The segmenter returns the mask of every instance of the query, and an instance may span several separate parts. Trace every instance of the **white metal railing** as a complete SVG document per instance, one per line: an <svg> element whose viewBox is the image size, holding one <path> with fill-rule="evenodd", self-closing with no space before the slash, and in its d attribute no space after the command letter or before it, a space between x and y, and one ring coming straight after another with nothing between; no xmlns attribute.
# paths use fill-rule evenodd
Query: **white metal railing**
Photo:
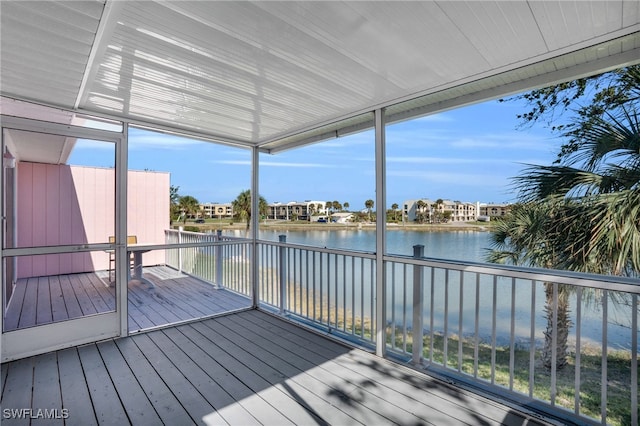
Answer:
<svg viewBox="0 0 640 426"><path fill-rule="evenodd" d="M522 401L531 406L571 420L619 424L638 424L638 325L640 280L556 271L424 258L422 246L415 246L413 257L384 255L386 346L389 355L448 378ZM251 267L255 266L260 306L372 348L376 342L376 255L372 253L312 247L287 243L283 235L279 242L257 241L255 265L251 262L251 240L224 237L220 234L206 234L166 230L167 244L182 244L181 248L167 249L167 265L225 288L252 296ZM549 363L546 367L542 359L544 354ZM558 356L566 350L566 357Z"/></svg>
<svg viewBox="0 0 640 426"><path fill-rule="evenodd" d="M216 233L203 233L178 230L165 230L165 239L167 244L179 244L185 246L178 248L170 248L165 250L165 261L166 265L215 285L220 288L225 288L250 297L252 296L250 251L251 241L222 235L220 231Z"/></svg>
<svg viewBox="0 0 640 426"><path fill-rule="evenodd" d="M423 258L422 246L416 246L413 257L384 255L386 295L386 347L389 354L450 378L497 393L528 401L530 405L569 419L591 422L638 424L638 298L640 287L638 280L537 269ZM259 241L257 265L261 305L366 345L375 344L375 254L288 244L282 235L279 242ZM545 338L549 365L545 366L541 360L545 350ZM558 357L567 347L566 358ZM569 328L557 327L566 323Z"/></svg>
<svg viewBox="0 0 640 426"><path fill-rule="evenodd" d="M281 235L279 243L260 241L258 252L258 272L260 301L262 305L277 309L281 313L295 316L299 319L311 322L333 332L339 332L345 337L350 337L368 345L374 342L375 334L375 254L368 253L323 249L285 243L285 238Z"/></svg>

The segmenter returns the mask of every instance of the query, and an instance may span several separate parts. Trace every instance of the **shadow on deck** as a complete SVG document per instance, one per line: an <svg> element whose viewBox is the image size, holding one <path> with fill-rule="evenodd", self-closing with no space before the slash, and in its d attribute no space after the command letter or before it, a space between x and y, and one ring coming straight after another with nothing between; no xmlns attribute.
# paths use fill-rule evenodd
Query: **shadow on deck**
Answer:
<svg viewBox="0 0 640 426"><path fill-rule="evenodd" d="M46 409L66 416L65 424L130 424L153 425L222 424L241 425L332 424L339 425L356 424L453 425L540 424L539 420L483 397L454 387L410 369L356 349L352 349L261 311L251 310L59 351L2 364L2 413L21 413L13 410L28 409L30 414ZM6 424L19 423L16 419L6 420Z"/></svg>

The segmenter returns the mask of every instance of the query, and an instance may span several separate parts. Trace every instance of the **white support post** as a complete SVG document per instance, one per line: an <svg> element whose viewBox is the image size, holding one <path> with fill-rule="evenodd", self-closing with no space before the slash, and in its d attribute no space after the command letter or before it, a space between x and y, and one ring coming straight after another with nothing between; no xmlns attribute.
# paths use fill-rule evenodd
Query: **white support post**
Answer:
<svg viewBox="0 0 640 426"><path fill-rule="evenodd" d="M259 277L258 264L258 244L257 244L259 233L259 184L259 151L257 147L252 147L252 159L251 163L252 167L251 194L251 239L252 239L250 264L252 265L251 273L252 285L252 306L256 309L259 305L259 288L258 281Z"/></svg>
<svg viewBox="0 0 640 426"><path fill-rule="evenodd" d="M412 362L416 365L420 365L423 355L423 296L424 274L424 267L420 265L414 265L413 278L413 300L412 323ZM424 256L424 245L413 245L413 257L416 259L422 259Z"/></svg>
<svg viewBox="0 0 640 426"><path fill-rule="evenodd" d="M386 207L386 170L385 163L386 159L385 148L385 124L384 109L378 109L374 111L375 119L375 142L376 186L376 297L376 322L376 355L384 357L386 350L386 281L384 264L386 221L385 213Z"/></svg>
<svg viewBox="0 0 640 426"><path fill-rule="evenodd" d="M183 264L182 257L183 259L182 253L183 255L183 248L179 248L178 251L178 272L182 273L183 271ZM178 236L177 240L178 244L182 244L183 230L184 230L183 226L179 226L178 229Z"/></svg>
<svg viewBox="0 0 640 426"><path fill-rule="evenodd" d="M222 278L223 258L222 260L223 254L223 249L222 245L215 245L215 260L216 264L215 271L215 283L217 288L223 288ZM216 233L215 240L218 244L222 239L222 230L217 230Z"/></svg>
<svg viewBox="0 0 640 426"><path fill-rule="evenodd" d="M279 269L278 273L279 279L280 305L280 314L283 316L286 310L287 298L287 270L286 247L280 245L279 250ZM286 243L286 235L279 235L279 243Z"/></svg>
<svg viewBox="0 0 640 426"><path fill-rule="evenodd" d="M116 309L119 314L120 327L120 337L128 336L128 276L129 268L126 249L127 233L127 183L128 161L128 122L123 124L123 130L121 140L116 144L115 185L115 192L116 196L115 205L115 230L116 247L115 251L116 257L116 295L117 305Z"/></svg>

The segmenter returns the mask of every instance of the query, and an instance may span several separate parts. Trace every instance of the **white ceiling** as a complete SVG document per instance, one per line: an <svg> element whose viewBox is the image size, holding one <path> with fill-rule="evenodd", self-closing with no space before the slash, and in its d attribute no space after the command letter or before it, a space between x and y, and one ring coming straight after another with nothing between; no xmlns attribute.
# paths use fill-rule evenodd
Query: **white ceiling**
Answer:
<svg viewBox="0 0 640 426"><path fill-rule="evenodd" d="M390 121L400 120L640 62L640 1L502 1L320 2L106 1L0 1L0 92L3 96L81 112L98 114L226 142L277 150L366 128L372 124L370 111L385 106Z"/></svg>

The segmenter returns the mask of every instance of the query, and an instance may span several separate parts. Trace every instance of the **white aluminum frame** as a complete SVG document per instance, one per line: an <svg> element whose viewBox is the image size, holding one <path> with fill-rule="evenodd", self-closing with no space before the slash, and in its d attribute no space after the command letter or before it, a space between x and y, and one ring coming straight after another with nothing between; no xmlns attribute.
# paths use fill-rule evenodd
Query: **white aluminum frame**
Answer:
<svg viewBox="0 0 640 426"><path fill-rule="evenodd" d="M375 153L376 175L376 291L376 355L384 357L386 350L386 288L384 257L386 249L386 140L385 109L378 109L374 111L375 127Z"/></svg>
<svg viewBox="0 0 640 426"><path fill-rule="evenodd" d="M107 312L69 320L2 333L0 340L0 360L3 362L108 338L127 335L127 286L122 284L127 282L126 237L127 137L127 126L123 123L122 132L116 132L41 121L17 117L1 116L0 129L2 136L0 147L4 152L4 131L10 129L49 134L114 143L116 152L115 177L115 227L116 243L89 244L17 248L5 248L0 245L0 260L18 256L96 251L109 249L116 250L116 303L115 312ZM0 176L0 191L4 200L4 172ZM0 292L0 306L4 305L4 292ZM0 330L3 330L3 315L0 315Z"/></svg>

